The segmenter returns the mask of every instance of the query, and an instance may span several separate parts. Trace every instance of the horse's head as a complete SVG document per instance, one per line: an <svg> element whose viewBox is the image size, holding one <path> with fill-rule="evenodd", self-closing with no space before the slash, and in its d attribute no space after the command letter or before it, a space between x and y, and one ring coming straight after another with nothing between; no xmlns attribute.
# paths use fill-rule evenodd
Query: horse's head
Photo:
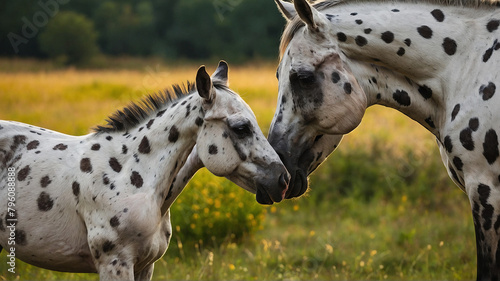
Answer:
<svg viewBox="0 0 500 281"><path fill-rule="evenodd" d="M215 73L210 77L203 66L197 71L196 86L199 95L204 98L203 107L205 114L203 122L199 122L201 128L198 134L197 143L197 152L201 161L209 171L218 176L224 176L249 191L256 194L257 201L262 204L271 204L282 200L288 187L289 175L277 154L268 142L259 127L255 116L249 106L235 93L228 88L228 67L226 63L221 61Z"/></svg>
<svg viewBox="0 0 500 281"><path fill-rule="evenodd" d="M281 61L277 73L279 81L279 98L277 108L270 131L269 140L285 164L292 177L286 197L291 198L302 195L307 190L307 177L338 145L343 135L348 133L358 126L363 116L367 106L366 96L346 63L347 59L338 47L338 40L342 40L342 35L338 35L327 15L320 13L305 0L295 0L293 5L284 1L276 0L279 8L285 17L289 20L282 39L281 54Z"/></svg>

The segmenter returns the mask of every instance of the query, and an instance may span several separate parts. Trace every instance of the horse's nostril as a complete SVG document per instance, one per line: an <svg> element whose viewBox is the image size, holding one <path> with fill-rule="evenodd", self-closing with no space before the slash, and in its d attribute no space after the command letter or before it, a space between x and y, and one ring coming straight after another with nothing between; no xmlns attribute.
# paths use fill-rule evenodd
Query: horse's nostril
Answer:
<svg viewBox="0 0 500 281"><path fill-rule="evenodd" d="M290 179L288 175L288 173L283 173L282 175L281 173L279 180L279 184L285 187L286 188L287 188L289 183Z"/></svg>

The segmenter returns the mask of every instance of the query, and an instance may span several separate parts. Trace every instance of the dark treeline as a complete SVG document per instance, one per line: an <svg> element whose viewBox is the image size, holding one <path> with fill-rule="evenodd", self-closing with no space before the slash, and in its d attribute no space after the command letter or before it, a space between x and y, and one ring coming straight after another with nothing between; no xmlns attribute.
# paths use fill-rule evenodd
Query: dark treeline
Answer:
<svg viewBox="0 0 500 281"><path fill-rule="evenodd" d="M0 56L19 56L44 57L57 55L58 50L72 44L89 49L94 49L103 54L115 56L160 56L170 59L183 58L192 59L223 58L240 61L257 58L273 58L277 56L279 39L284 23L272 0L91 0L9 0L0 2Z"/></svg>

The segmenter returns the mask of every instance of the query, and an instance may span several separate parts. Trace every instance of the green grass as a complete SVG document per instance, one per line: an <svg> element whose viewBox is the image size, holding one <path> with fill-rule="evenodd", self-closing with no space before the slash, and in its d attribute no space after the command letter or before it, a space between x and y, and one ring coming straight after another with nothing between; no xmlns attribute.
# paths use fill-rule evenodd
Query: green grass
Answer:
<svg viewBox="0 0 500 281"><path fill-rule="evenodd" d="M154 280L430 280L443 279L470 280L475 278L476 261L474 232L467 196L455 186L448 177L440 159L433 136L408 118L392 110L376 107L368 110L360 127L346 137L338 149L311 177L310 190L303 197L270 206L261 206L255 202L254 196L231 184L204 171L196 176L174 204L172 218L174 233L170 247L165 256L155 264ZM153 60L143 62L122 60L128 70L110 69L63 69L46 62L2 59L0 65L0 119L15 120L78 135L87 133L91 127L102 123L107 115L149 91L155 91L171 84L193 79L198 65L174 66ZM264 132L268 130L276 104L277 83L274 77L275 66L272 62L230 67L230 84L252 107ZM7 272L5 251L0 254L0 280L98 280L98 275L61 273L40 269L18 261L16 276ZM215 63L207 64L208 69L215 69Z"/></svg>

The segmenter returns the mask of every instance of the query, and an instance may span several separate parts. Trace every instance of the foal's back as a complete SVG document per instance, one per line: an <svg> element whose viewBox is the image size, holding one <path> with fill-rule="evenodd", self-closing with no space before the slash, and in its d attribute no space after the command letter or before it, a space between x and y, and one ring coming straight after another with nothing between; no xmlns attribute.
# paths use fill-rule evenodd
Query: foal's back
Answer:
<svg viewBox="0 0 500 281"><path fill-rule="evenodd" d="M12 208L14 212L5 208L0 209L0 241L6 241L14 235L14 240L3 247L7 250L14 246L16 256L23 256L26 262L39 266L51 269L58 269L62 267L69 271L78 271L95 272L87 242L85 226L76 209L78 201L74 193L79 193L79 187L73 184L76 180L75 175L75 170L80 168L80 164L77 160L84 138L71 136L41 128L15 122L0 121L0 206L7 206L8 200L12 200L13 194L9 194L8 181L14 183L15 193L15 204ZM62 265L53 260L54 256L64 257ZM15 228L7 228L15 222ZM37 255L33 255L33 249L37 249ZM78 268L73 267L78 264Z"/></svg>

